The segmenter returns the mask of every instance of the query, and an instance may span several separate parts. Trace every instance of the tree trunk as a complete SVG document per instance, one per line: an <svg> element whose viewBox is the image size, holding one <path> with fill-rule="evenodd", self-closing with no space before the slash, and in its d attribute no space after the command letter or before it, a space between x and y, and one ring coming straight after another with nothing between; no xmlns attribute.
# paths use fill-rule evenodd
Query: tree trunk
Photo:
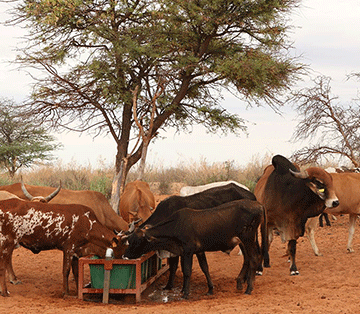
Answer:
<svg viewBox="0 0 360 314"><path fill-rule="evenodd" d="M128 159L124 158L122 158L120 162L116 162L114 178L113 177L112 187L111 200L110 202L113 209L118 215L120 214L119 207L120 201L120 197L124 189L125 184L128 170L127 169Z"/></svg>
<svg viewBox="0 0 360 314"><path fill-rule="evenodd" d="M140 180L142 180L144 175L144 172L146 164L147 153L149 142L147 141L145 142L143 142L142 152L141 155L140 164L139 166L137 179Z"/></svg>

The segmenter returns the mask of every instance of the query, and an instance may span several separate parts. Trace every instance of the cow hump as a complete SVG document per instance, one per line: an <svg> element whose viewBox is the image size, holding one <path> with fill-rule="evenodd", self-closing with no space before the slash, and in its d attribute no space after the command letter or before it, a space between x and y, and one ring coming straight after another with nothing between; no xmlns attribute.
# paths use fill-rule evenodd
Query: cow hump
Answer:
<svg viewBox="0 0 360 314"><path fill-rule="evenodd" d="M298 169L294 166L295 165L288 160L288 159L281 155L277 155L273 157L272 161L273 167L274 165L275 171L279 174L288 174L290 169L294 171L298 171Z"/></svg>

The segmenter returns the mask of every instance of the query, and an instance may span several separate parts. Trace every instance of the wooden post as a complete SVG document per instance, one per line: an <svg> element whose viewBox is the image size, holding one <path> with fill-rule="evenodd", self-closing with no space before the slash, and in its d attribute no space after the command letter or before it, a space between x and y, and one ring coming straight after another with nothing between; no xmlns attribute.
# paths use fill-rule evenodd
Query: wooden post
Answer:
<svg viewBox="0 0 360 314"><path fill-rule="evenodd" d="M109 248L108 248L106 252L104 267L104 279L103 296L103 300L102 302L107 304L109 299L110 281L110 273L113 266L112 262L111 261L113 257L113 250Z"/></svg>

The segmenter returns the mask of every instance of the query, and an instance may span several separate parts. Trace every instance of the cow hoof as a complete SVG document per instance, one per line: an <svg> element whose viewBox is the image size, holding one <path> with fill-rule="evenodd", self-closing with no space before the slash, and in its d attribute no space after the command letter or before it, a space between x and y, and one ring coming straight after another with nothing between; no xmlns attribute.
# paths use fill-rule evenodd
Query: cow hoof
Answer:
<svg viewBox="0 0 360 314"><path fill-rule="evenodd" d="M209 291L205 294L208 295L213 295L213 289L210 290L209 288Z"/></svg>
<svg viewBox="0 0 360 314"><path fill-rule="evenodd" d="M291 271L290 274L292 276L300 275L299 271L295 270L297 271Z"/></svg>
<svg viewBox="0 0 360 314"><path fill-rule="evenodd" d="M23 283L19 280L13 280L9 282L14 285L22 284Z"/></svg>
<svg viewBox="0 0 360 314"><path fill-rule="evenodd" d="M354 253L354 249L352 248L348 248L347 251L349 253Z"/></svg>
<svg viewBox="0 0 360 314"><path fill-rule="evenodd" d="M172 290L173 288L173 286L167 285L164 287L163 286L163 290Z"/></svg>
<svg viewBox="0 0 360 314"><path fill-rule="evenodd" d="M263 271L256 271L256 275L258 276L262 276L263 275Z"/></svg>

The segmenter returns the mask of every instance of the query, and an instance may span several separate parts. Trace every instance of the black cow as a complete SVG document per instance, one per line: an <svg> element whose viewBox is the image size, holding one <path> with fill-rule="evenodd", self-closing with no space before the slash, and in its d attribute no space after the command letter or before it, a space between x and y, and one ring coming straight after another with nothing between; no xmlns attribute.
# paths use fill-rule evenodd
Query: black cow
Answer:
<svg viewBox="0 0 360 314"><path fill-rule="evenodd" d="M203 253L207 251L222 251L226 252L232 250L236 245L240 245L244 258L244 264L237 278L237 288L242 290L242 283L247 282L246 294L251 294L257 268L262 261L260 247L257 239L258 229L265 217L262 205L256 201L245 199L223 204L214 208L203 210L197 210L186 208L179 210L155 225L146 225L142 229L137 228L135 232L127 237L129 245L124 254L124 258L134 259L150 251L165 250L182 257L183 285L183 297L188 299L193 255L199 253Z"/></svg>
<svg viewBox="0 0 360 314"><path fill-rule="evenodd" d="M304 235L306 222L308 218L317 216L323 212L325 207L335 207L339 205L338 197L336 197L332 178L329 173L320 168L312 167L300 172L296 166L283 156L279 155L273 157L272 162L264 171L263 175L259 180L254 191L258 201L263 204L266 212L269 237L272 237L272 230L277 230L279 233L283 242L288 241L288 251L291 263L290 270L290 275L298 275L299 273L295 264L296 242L299 237Z"/></svg>
<svg viewBox="0 0 360 314"><path fill-rule="evenodd" d="M165 219L178 210L183 208L202 209L208 209L234 200L245 199L256 200L254 194L247 190L238 186L238 185L231 183L224 186L212 188L192 195L183 197L174 195L160 202L151 216L139 226L143 229L145 225L155 225ZM213 286L209 272L205 252L200 252L196 254L200 266L206 277L209 289L208 294L213 294ZM173 256L169 258L169 265L170 265L168 282L164 289L170 290L174 287L174 282L179 260L179 256ZM268 237L265 234L266 230L264 222L262 230L262 236L265 240ZM267 249L265 246L268 242L264 240L262 241L264 254L267 254Z"/></svg>

